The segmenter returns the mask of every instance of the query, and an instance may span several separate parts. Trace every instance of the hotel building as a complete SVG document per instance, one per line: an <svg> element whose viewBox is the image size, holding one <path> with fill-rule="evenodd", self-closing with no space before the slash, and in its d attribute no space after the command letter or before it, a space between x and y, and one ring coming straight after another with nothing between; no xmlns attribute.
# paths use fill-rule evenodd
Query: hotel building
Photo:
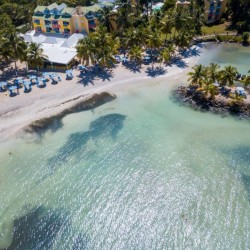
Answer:
<svg viewBox="0 0 250 250"><path fill-rule="evenodd" d="M105 6L102 4L95 4L91 6L85 6L83 7L79 6L75 8L67 7L67 4L56 5L58 4L54 3L48 6L39 6L34 10L34 14L32 18L33 25L35 32L46 33L63 34L68 35L66 34L81 33L85 33L89 34L89 32L93 31L98 24L98 19L101 15L102 9ZM112 4L107 3L109 8Z"/></svg>

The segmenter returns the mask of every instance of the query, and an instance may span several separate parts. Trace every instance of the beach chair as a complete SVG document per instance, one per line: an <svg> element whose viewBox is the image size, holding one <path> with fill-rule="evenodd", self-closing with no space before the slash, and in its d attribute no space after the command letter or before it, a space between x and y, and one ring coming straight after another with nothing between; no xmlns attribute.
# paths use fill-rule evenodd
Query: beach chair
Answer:
<svg viewBox="0 0 250 250"><path fill-rule="evenodd" d="M58 77L58 81L62 81L61 77L59 75Z"/></svg>

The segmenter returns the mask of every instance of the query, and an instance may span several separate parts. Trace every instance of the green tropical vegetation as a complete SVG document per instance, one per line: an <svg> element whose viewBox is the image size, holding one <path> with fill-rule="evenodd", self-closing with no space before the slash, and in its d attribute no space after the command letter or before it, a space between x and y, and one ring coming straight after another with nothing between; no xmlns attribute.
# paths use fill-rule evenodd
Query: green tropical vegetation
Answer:
<svg viewBox="0 0 250 250"><path fill-rule="evenodd" d="M165 0L161 11L152 11L152 6L151 2L144 0L135 1L133 6L130 1L121 0L117 3L119 7L115 13L110 8L104 8L100 17L100 24L96 31L83 40L81 40L77 46L77 51L79 59L86 65L98 63L102 67L111 67L115 61L114 56L119 52L123 51L124 55L128 52L129 58L139 65L141 63L140 56L143 57L143 52L148 51L151 58L152 66L156 57L159 62L168 63L174 55L174 51L179 50L184 50L190 46L194 38L203 34L204 30L204 8L202 0L195 0L191 1L190 8L176 8L175 4L175 0ZM31 23L33 11L37 5L47 5L55 2L51 0L37 0L33 1L23 0L0 0L0 58L6 62L14 61L16 66L16 61L26 62L31 66L37 68L44 56L41 48L36 48L38 54L32 53L36 59L32 60L30 50L26 47L35 46L25 44L21 35L19 35L17 27L25 25L31 29ZM246 44L249 39L249 34L243 31L249 30L249 0L243 0L230 0L228 6L227 14L226 18L232 17L232 24L236 27L241 27L239 31L242 31L242 36L236 39ZM90 0L58 0L58 4L65 2L68 6L87 5L91 5ZM117 30L113 30L112 23L116 21ZM239 10L241 10L242 15L238 14ZM228 40L237 38L228 37ZM216 37L217 40L225 38Z"/></svg>
<svg viewBox="0 0 250 250"><path fill-rule="evenodd" d="M236 68L230 65L225 66L222 70L219 65L211 62L208 66L204 66L200 64L193 67L191 72L188 73L189 78L188 79L190 87L195 87L199 92L203 92L206 97L213 98L220 93L219 88L225 89L227 85L230 93L231 87L235 87L239 85L242 85L247 88L250 83L250 76L246 75L240 76ZM235 94L231 93L230 97L235 98L236 92ZM250 74L250 69L249 72Z"/></svg>

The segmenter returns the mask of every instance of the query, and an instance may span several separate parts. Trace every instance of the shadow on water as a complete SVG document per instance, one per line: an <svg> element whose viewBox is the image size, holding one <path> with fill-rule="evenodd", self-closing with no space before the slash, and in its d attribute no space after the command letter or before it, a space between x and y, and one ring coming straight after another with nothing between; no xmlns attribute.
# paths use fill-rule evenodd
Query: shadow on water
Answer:
<svg viewBox="0 0 250 250"><path fill-rule="evenodd" d="M113 100L117 97L107 92L103 92L99 94L95 94L88 99L79 101L70 107L63 110L57 114L52 116L43 118L39 120L32 122L31 124L24 128L24 133L34 134L41 140L46 132L49 131L53 133L54 132L63 127L63 124L62 119L69 114L85 111L89 110L93 110L93 109ZM69 101L76 101L82 96L78 97L77 97L70 100ZM67 101L63 103L60 104L65 104Z"/></svg>
<svg viewBox="0 0 250 250"><path fill-rule="evenodd" d="M123 128L123 124L126 116L119 114L107 114L109 115L102 116L95 120L90 123L89 131L83 132L78 132L70 135L65 144L59 150L58 154L48 160L49 169L45 175L41 177L40 181L46 178L47 176L52 174L56 169L58 167L63 163L67 161L68 156L73 154L80 155L85 151L87 142L92 138L95 142L100 138L105 138L110 137L116 139L118 132Z"/></svg>
<svg viewBox="0 0 250 250"><path fill-rule="evenodd" d="M90 249L90 243L91 241L89 236L85 234L79 234L73 241L72 250L79 250Z"/></svg>
<svg viewBox="0 0 250 250"><path fill-rule="evenodd" d="M240 175L240 179L245 188L246 192L247 191L248 200L250 203L250 170L249 166L250 158L250 147L248 146L239 146L231 149L226 150L222 150L222 152L226 154L228 157L226 158L230 159L231 163L230 161L229 165L236 169L239 173ZM232 163L233 161L233 165Z"/></svg>
<svg viewBox="0 0 250 250"><path fill-rule="evenodd" d="M52 246L55 239L61 230L69 226L69 216L61 211L57 210L48 209L48 211L45 207L41 206L36 208L30 212L26 215L19 218L14 221L13 240L10 246L4 250L22 250L45 249L51 249Z"/></svg>

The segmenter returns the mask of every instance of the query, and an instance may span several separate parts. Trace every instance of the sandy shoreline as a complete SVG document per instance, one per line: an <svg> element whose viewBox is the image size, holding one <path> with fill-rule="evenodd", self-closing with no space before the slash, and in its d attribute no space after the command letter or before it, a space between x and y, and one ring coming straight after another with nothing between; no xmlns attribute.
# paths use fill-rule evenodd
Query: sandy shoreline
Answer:
<svg viewBox="0 0 250 250"><path fill-rule="evenodd" d="M35 86L33 87L32 92L24 94L22 89L20 89L20 95L12 97L5 93L0 93L0 100L2 105L0 107L0 143L16 135L25 127L34 121L55 115L63 110L71 107L77 102L86 100L96 93L100 93L104 91L110 92L112 94L116 94L121 87L125 88L132 85L140 85L160 78L162 81L169 78L180 79L185 78L186 74L199 58L197 51L201 48L196 46L191 48L191 50L195 50L195 53L188 53L188 55L183 57L171 66L162 66L163 70L160 72L155 70L157 66L155 63L153 71L150 65L142 65L139 71L126 68L120 64L110 72L106 73L98 78L93 76L86 78L79 77L79 70L74 70L74 76L73 80L66 80L64 72L59 74L63 80L54 86L49 81L46 88L40 89Z"/></svg>

